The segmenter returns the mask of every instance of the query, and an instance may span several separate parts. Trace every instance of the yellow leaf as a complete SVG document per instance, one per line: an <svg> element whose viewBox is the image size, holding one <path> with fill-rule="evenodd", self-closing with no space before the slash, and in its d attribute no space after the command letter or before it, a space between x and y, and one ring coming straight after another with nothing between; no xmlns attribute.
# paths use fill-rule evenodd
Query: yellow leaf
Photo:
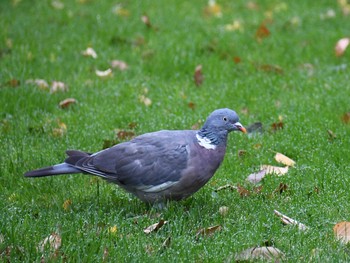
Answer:
<svg viewBox="0 0 350 263"><path fill-rule="evenodd" d="M217 17L222 17L222 15L221 6L217 4L215 0L209 0L208 3L208 4L204 11L205 11L206 14L209 15Z"/></svg>
<svg viewBox="0 0 350 263"><path fill-rule="evenodd" d="M65 200L62 206L65 211L68 211L72 203L73 202L69 199Z"/></svg>
<svg viewBox="0 0 350 263"><path fill-rule="evenodd" d="M108 230L109 233L113 234L117 233L118 228L116 227L118 226L113 225L115 226L110 227Z"/></svg>
<svg viewBox="0 0 350 263"><path fill-rule="evenodd" d="M277 152L275 156L275 160L278 162L288 166L293 166L295 165L295 161L286 156L282 154Z"/></svg>

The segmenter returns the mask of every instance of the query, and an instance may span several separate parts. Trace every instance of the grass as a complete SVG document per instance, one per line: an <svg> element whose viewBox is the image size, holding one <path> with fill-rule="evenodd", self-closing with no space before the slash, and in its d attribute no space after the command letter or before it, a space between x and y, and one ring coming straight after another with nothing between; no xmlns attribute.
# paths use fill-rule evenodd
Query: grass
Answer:
<svg viewBox="0 0 350 263"><path fill-rule="evenodd" d="M258 10L248 9L246 1L220 1L222 18L204 14L206 1L144 1L140 2L122 1L121 6L128 12L127 16L113 14L114 1L62 1L63 9L53 8L54 1L13 1L0 2L0 199L0 261L21 261L30 262L44 260L95 262L103 260L129 262L213 262L234 261L234 255L247 248L269 244L283 251L287 262L349 262L349 247L335 240L332 229L335 223L350 219L349 172L350 125L342 122L342 115L349 111L349 51L339 58L334 55L335 42L349 34L347 26L348 16L344 16L339 5L334 1L257 1ZM265 126L265 134L250 137L231 133L225 160L213 179L193 197L178 203L169 203L167 209L159 211L142 203L115 186L85 175L71 175L33 180L24 178L23 173L29 170L61 162L66 149L79 149L92 152L100 150L106 140L114 140L114 129L130 130L129 123L137 123L133 131L138 134L164 129L189 129L199 121L203 121L212 110L224 107L236 109L244 126L260 120ZM258 170L260 164L275 164L273 151L284 153L298 163L283 177L270 176L264 179L262 193L243 198L235 191L221 191L215 194L214 190L225 184L240 184L250 190L254 187L244 180L249 174ZM59 80L69 85L69 91L51 94L25 82L29 79ZM96 76L95 69L106 70L112 58L126 61L130 69L122 72L115 70L112 78L102 79ZM274 208L310 227L306 233L284 225L273 214ZM38 244L53 232L60 233L62 246L54 254L47 246L43 252L37 250ZM197 229L221 224L222 230L209 237L196 239ZM255 33L269 13L273 17L265 23L271 34L258 42ZM170 221L159 231L146 236L142 229L162 219ZM196 88L193 79L194 69L199 64L203 65L204 83ZM74 98L79 102L66 110L59 109L58 103L68 97ZM67 131L61 136L54 136L52 131L60 122L66 123ZM80 52L90 46L99 54L97 59L82 56ZM236 20L241 21L242 31L226 31L225 26ZM271 133L271 125L278 121L279 116L283 117L284 129ZM138 100L148 88L147 96L153 101L149 108ZM289 188L281 194L272 193L282 182ZM140 19L146 13L153 28L148 28ZM225 217L218 212L221 205L230 208ZM321 18L329 9L334 10L335 17ZM172 241L168 248L162 249L162 244L170 236ZM238 150L246 150L246 156L238 157ZM329 137L327 129L336 134L335 140ZM240 57L241 63L234 63L233 57ZM195 104L194 110L187 106L191 102ZM275 72L278 65L284 72ZM64 202L71 202L65 210ZM18 86L11 80L19 80ZM117 231L109 231L116 225Z"/></svg>

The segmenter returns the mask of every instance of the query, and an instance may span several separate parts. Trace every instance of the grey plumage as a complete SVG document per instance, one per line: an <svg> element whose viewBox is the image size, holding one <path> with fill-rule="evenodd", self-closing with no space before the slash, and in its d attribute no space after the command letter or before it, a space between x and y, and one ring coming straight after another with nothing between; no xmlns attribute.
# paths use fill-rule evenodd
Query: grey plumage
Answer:
<svg viewBox="0 0 350 263"><path fill-rule="evenodd" d="M141 135L128 142L121 143L112 147L93 154L75 150L70 150L66 152L68 156L64 163L32 171L26 172L25 177L38 177L63 174L86 173L98 176L110 182L117 184L143 201L151 203L160 202L167 200L180 200L188 197L204 186L213 175L223 161L226 149L227 136L229 132L237 130L245 132L245 128L239 123L239 118L235 112L229 109L219 109L210 114L202 128L198 131L188 130L164 130Z"/></svg>

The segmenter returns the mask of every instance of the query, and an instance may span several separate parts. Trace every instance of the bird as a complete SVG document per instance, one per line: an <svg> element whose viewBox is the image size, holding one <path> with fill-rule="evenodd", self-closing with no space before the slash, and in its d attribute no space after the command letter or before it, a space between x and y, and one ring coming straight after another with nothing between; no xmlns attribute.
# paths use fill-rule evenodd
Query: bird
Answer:
<svg viewBox="0 0 350 263"><path fill-rule="evenodd" d="M179 201L189 197L199 190L212 178L224 159L227 143L228 134L233 131L239 131L246 133L244 126L239 122L239 118L236 112L227 108L214 110L208 117L202 127L198 130L162 130L137 136L129 141L120 143L106 149L91 154L83 151L75 150L66 150L67 157L64 162L51 166L26 172L23 176L32 178L66 174L74 174L81 173L97 176L117 185L136 196L145 203L154 204L170 201Z"/></svg>

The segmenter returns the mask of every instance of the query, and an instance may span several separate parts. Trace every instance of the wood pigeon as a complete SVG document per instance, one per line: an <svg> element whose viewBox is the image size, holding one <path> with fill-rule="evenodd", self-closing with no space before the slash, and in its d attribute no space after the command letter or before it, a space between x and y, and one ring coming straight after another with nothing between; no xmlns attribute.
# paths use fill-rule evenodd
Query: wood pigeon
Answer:
<svg viewBox="0 0 350 263"><path fill-rule="evenodd" d="M130 141L121 143L107 149L91 154L76 150L67 150L68 157L63 163L25 173L25 177L39 177L64 174L84 173L101 177L106 180L116 184L133 194L146 203L161 203L168 200L181 200L190 196L204 186L214 174L222 162L226 151L227 137L229 132L234 131L247 132L239 121L239 118L235 111L226 108L213 111L209 116L200 130L163 130L144 134L136 137Z"/></svg>

